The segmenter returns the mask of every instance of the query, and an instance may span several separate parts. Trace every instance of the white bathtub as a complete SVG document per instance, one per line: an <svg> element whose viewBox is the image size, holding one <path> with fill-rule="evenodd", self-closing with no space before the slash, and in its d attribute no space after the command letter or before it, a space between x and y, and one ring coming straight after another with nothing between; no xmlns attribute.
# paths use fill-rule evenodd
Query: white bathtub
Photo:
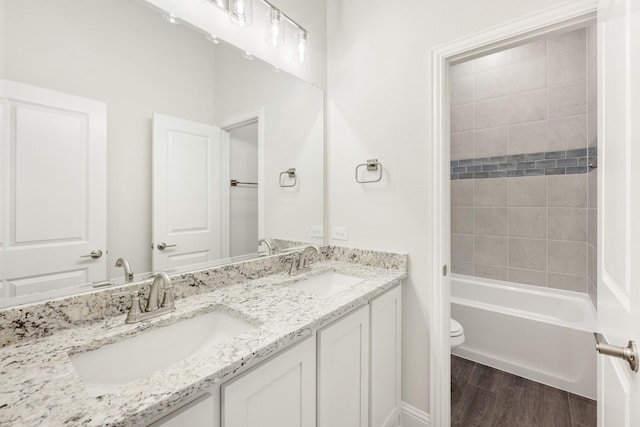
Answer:
<svg viewBox="0 0 640 427"><path fill-rule="evenodd" d="M593 332L596 326L595 310L586 294L511 283L454 274L451 280L451 316L463 325L466 341L452 352L458 356L592 399L596 399L596 356Z"/></svg>

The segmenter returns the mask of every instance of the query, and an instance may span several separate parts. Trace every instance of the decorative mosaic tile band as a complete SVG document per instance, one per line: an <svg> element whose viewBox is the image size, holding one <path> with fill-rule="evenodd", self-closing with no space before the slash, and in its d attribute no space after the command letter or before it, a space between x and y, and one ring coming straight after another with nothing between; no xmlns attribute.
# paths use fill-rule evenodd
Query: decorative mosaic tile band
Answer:
<svg viewBox="0 0 640 427"><path fill-rule="evenodd" d="M515 177L575 174L589 173L590 166L597 161L597 147L591 147L587 149L578 149L572 150L513 155L451 161L451 180Z"/></svg>

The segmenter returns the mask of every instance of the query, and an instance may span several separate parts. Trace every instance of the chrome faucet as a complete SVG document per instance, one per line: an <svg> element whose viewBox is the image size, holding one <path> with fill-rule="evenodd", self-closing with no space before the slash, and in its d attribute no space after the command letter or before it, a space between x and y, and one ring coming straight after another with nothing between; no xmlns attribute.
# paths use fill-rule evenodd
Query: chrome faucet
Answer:
<svg viewBox="0 0 640 427"><path fill-rule="evenodd" d="M313 251L316 255L320 252L317 246L309 245L304 248L300 253L298 257L292 255L290 259L292 263L289 272L290 275L295 275L310 271L310 262L307 253Z"/></svg>
<svg viewBox="0 0 640 427"><path fill-rule="evenodd" d="M273 253L273 248L271 242L267 239L262 239L258 240L258 248L263 242L268 248L268 255L272 255L274 252Z"/></svg>
<svg viewBox="0 0 640 427"><path fill-rule="evenodd" d="M134 275L127 260L124 258L118 258L115 264L115 267L123 267L124 269L124 273L125 283L129 283L133 281L134 277Z"/></svg>
<svg viewBox="0 0 640 427"><path fill-rule="evenodd" d="M150 287L149 295L144 313L141 306L140 297L143 295L141 291L136 292L133 297L131 307L126 319L126 323L135 323L175 311L175 306L172 293L170 277L164 272L160 272L156 274L153 282ZM159 300L159 290L161 281L164 286L164 293L161 304Z"/></svg>

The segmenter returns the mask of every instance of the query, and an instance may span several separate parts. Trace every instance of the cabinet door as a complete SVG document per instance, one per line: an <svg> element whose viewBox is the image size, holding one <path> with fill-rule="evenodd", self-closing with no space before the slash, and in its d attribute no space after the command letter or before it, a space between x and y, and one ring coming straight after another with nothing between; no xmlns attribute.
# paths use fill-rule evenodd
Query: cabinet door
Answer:
<svg viewBox="0 0 640 427"><path fill-rule="evenodd" d="M391 290L371 301L371 387L370 414L372 427L389 427L398 425L401 407L401 285Z"/></svg>
<svg viewBox="0 0 640 427"><path fill-rule="evenodd" d="M369 306L367 305L318 332L318 427L368 427L369 346Z"/></svg>
<svg viewBox="0 0 640 427"><path fill-rule="evenodd" d="M219 401L220 397L218 385L200 397L176 410L158 421L150 425L150 427L182 427L186 426L193 427L219 427Z"/></svg>
<svg viewBox="0 0 640 427"><path fill-rule="evenodd" d="M230 381L222 386L222 427L315 427L316 383L315 340L311 337L301 343L239 377Z"/></svg>

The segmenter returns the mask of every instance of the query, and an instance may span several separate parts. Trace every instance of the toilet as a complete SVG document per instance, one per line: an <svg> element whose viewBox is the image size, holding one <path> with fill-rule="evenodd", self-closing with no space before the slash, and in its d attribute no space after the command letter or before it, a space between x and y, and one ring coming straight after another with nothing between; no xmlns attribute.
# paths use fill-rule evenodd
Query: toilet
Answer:
<svg viewBox="0 0 640 427"><path fill-rule="evenodd" d="M465 340L464 330L461 324L457 320L450 318L450 342L451 350L463 344Z"/></svg>

